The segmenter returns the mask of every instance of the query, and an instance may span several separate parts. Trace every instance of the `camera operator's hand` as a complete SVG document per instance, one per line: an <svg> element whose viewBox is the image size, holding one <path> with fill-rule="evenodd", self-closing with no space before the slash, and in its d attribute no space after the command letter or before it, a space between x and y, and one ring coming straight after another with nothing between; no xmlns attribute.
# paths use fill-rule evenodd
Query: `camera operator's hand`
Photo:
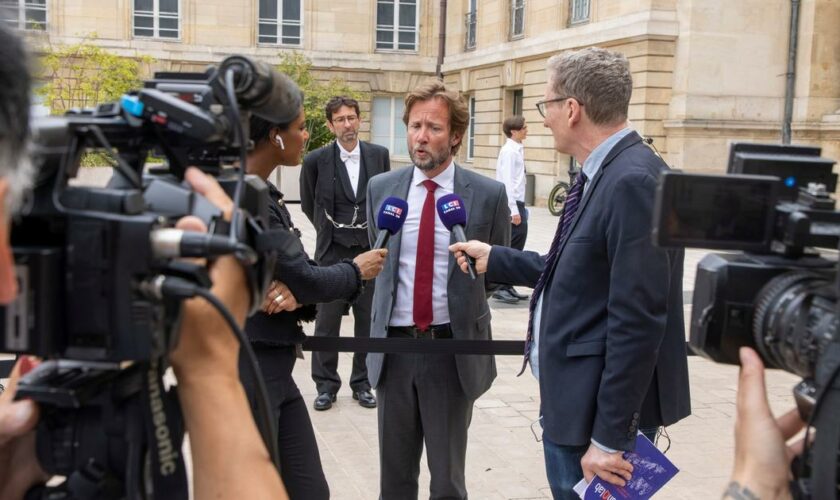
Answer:
<svg viewBox="0 0 840 500"><path fill-rule="evenodd" d="M35 445L35 429L39 414L37 405L31 400L14 401L18 380L21 375L21 365L30 361L26 358L21 358L15 365L10 376L8 386L0 397L0 499L21 499L29 488L37 484L44 483L49 477L42 469L36 458Z"/></svg>
<svg viewBox="0 0 840 500"><path fill-rule="evenodd" d="M274 314L283 311L293 311L302 306L297 301L295 297L287 285L279 281L272 281L261 308L262 311L268 314Z"/></svg>
<svg viewBox="0 0 840 500"><path fill-rule="evenodd" d="M192 449L194 498L288 498L281 480L255 425L244 389L239 381L238 362L240 347L230 327L216 310L201 297L184 302L179 344L169 357L178 380L178 393ZM213 285L211 292L225 304L241 327L244 323L250 301L250 295L244 270L233 256L225 256L215 260L209 270ZM233 204L214 179L193 168L187 170L185 178L195 190L230 215ZM195 217L186 217L177 223L180 229L206 230L202 222Z"/></svg>
<svg viewBox="0 0 840 500"><path fill-rule="evenodd" d="M360 254L353 259L353 261L360 269L363 280L370 280L375 278L382 270L388 253L387 249L374 249Z"/></svg>
<svg viewBox="0 0 840 500"><path fill-rule="evenodd" d="M230 353L239 351L238 341L215 308L200 297L185 301L180 337L177 347L170 355L170 360L179 380L195 377L222 376L238 378L238 358ZM209 270L213 285L211 292L225 304L239 324L243 325L249 306L250 296L244 270L233 256L224 256L215 260ZM215 179L194 168L189 168L184 177L197 193L201 194L224 212L226 219L231 216L233 203ZM205 232L207 228L199 218L189 216L181 219L175 226L180 229ZM226 324L223 328L211 329L211 325Z"/></svg>
<svg viewBox="0 0 840 500"><path fill-rule="evenodd" d="M789 487L791 461L802 449L801 441L792 446L787 446L786 442L800 431L805 425L795 408L778 419L773 418L767 399L763 364L757 353L752 349L744 347L740 351L741 368L737 398L737 413L735 429L735 461L730 485L723 498L791 498Z"/></svg>
<svg viewBox="0 0 840 500"><path fill-rule="evenodd" d="M492 248L489 244L475 240L469 240L471 241L455 243L449 247L449 251L455 255L456 261L461 270L465 273L469 273L466 255L475 258L475 271L479 274L484 274L487 270L489 256Z"/></svg>

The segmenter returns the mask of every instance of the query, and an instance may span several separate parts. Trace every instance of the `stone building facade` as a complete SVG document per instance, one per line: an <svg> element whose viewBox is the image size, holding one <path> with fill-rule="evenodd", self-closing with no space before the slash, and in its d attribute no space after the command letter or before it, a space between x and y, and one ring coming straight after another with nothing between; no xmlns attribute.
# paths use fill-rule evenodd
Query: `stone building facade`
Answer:
<svg viewBox="0 0 840 500"><path fill-rule="evenodd" d="M542 203L556 180L565 178L570 158L554 152L552 139L534 106L544 93L546 59L560 51L595 45L618 50L628 55L635 83L629 118L639 132L649 137L671 165L691 171L723 172L730 143L734 140L779 142L784 105L791 0L435 0L81 0L2 0L14 8L3 17L27 29L34 43L74 43L95 32L95 43L124 56L152 55L158 67L174 70L195 70L237 52L277 64L280 51L298 50L311 59L320 78L338 76L373 97L362 105L366 120L362 136L390 147L395 164L408 163L401 118L402 96L419 81L436 75L441 39L445 45L441 69L444 79L468 96L473 122L458 161L491 176L499 149L504 142L500 123L513 112L522 113L531 127L525 150L527 172L534 175L536 203ZM840 158L840 31L840 4L832 0L801 0L793 122L793 142L821 145L825 156ZM441 3L446 3L445 26L441 26Z"/></svg>

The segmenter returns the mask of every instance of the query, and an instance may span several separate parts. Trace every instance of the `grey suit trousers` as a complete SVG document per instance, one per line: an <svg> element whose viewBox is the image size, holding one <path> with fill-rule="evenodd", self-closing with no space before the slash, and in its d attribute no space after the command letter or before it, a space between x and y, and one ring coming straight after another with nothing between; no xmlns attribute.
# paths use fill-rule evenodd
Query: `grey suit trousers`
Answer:
<svg viewBox="0 0 840 500"><path fill-rule="evenodd" d="M388 374L381 380L377 390L380 457L380 500L404 500L417 499L420 460L425 442L431 478L430 487L430 498L434 500L467 500L465 481L465 464L468 428L471 421L474 400L467 397L461 388L454 355L428 354L388 354L382 372ZM430 342L443 342L447 340L430 340Z"/></svg>

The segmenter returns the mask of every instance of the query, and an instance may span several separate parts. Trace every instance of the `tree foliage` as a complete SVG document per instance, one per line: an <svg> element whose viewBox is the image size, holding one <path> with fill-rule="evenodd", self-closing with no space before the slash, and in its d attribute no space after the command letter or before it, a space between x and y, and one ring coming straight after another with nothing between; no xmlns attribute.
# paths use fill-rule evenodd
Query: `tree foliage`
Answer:
<svg viewBox="0 0 840 500"><path fill-rule="evenodd" d="M324 113L324 108L329 99L334 96L341 95L348 96L360 101L367 100L367 95L352 88L343 79L335 77L327 81L321 81L317 79L312 70L312 63L305 55L295 52L283 52L281 56L281 63L276 67L279 71L285 74L295 81L304 93L304 107L306 118L306 126L309 133L309 139L304 151L308 153L330 142L334 137L326 125Z"/></svg>
<svg viewBox="0 0 840 500"><path fill-rule="evenodd" d="M41 76L45 83L36 90L53 114L61 114L74 107L91 107L106 102L117 100L124 93L141 85L143 73L142 67L150 62L150 58L145 57L138 60L115 55L91 43L89 37L74 45L48 46L40 58L42 72Z"/></svg>
<svg viewBox="0 0 840 500"><path fill-rule="evenodd" d="M141 86L145 67L150 64L151 58L145 57L134 59L115 55L90 42L96 35L91 35L78 43L70 45L49 45L43 49L40 58L40 77L44 83L35 90L53 115L62 114L71 108L88 108L104 103L118 100L124 93ZM83 155L80 163L84 166L98 166L110 164L105 153L89 152Z"/></svg>

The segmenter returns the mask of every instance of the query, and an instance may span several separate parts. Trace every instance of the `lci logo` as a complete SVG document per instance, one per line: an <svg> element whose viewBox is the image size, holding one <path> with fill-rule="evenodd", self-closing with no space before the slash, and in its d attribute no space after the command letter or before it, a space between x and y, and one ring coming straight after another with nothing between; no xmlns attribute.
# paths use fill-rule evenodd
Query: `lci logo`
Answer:
<svg viewBox="0 0 840 500"><path fill-rule="evenodd" d="M461 208L460 201L458 200L452 200L452 201L442 204L441 207L443 213L448 213L454 210L460 210Z"/></svg>
<svg viewBox="0 0 840 500"><path fill-rule="evenodd" d="M403 213L403 209L397 206L391 205L389 204L385 206L384 211L386 214L391 215L398 218L401 218Z"/></svg>

